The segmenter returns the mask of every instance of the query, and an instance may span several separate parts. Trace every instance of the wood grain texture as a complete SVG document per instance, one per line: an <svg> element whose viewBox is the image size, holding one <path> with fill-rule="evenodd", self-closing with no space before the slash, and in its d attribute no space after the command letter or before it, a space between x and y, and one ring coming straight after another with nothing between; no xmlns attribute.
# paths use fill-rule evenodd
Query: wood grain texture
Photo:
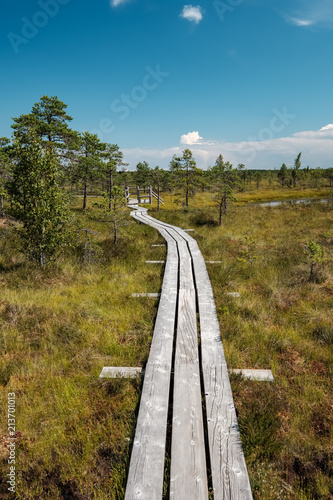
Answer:
<svg viewBox="0 0 333 500"><path fill-rule="evenodd" d="M142 367L103 367L103 368L99 376L99 378L134 378L142 374Z"/></svg>
<svg viewBox="0 0 333 500"><path fill-rule="evenodd" d="M208 499L208 490L203 422L200 381L198 342L196 319L195 289L179 289L177 338L176 345L174 376L174 392L172 430L171 463L170 500L181 500L186 499L201 500Z"/></svg>
<svg viewBox="0 0 333 500"><path fill-rule="evenodd" d="M209 446L214 494L214 499L249 500L253 499L245 461L242 449L236 414L228 374L212 290L207 270L202 256L195 240L188 243L191 251L197 289L200 320L202 366L207 417Z"/></svg>
<svg viewBox="0 0 333 500"><path fill-rule="evenodd" d="M162 391L161 384L165 384L169 390L171 354L170 348L173 338L172 325L175 320L173 314L178 307L178 318L176 352L175 356L172 434L170 500L208 499L207 478L200 381L200 368L203 374L210 459L215 500L252 500L252 495L240 439L236 416L211 285L203 257L195 240L180 228L158 221L147 214L147 210L137 206L132 215L137 221L154 226L167 241L168 252L158 313L145 377L125 499L162 500L162 465L165 449L166 403L166 391ZM196 313L196 288L200 321L202 367L199 364ZM175 285L179 262L179 286Z"/></svg>
<svg viewBox="0 0 333 500"><path fill-rule="evenodd" d="M153 338L145 373L134 441L132 451L125 495L125 500L144 500L161 499L163 491L165 453L167 422L169 403L169 391L170 385L172 356L177 300L178 272L178 254L175 241L167 234L163 234L168 243L167 258L159 306L155 324ZM140 210L140 214L135 214L136 219L146 223L143 218L145 211Z"/></svg>
<svg viewBox="0 0 333 500"><path fill-rule="evenodd" d="M230 368L229 373L233 373L242 375L243 377L248 379L251 380L272 382L274 381L274 377L272 371L268 369L231 369Z"/></svg>

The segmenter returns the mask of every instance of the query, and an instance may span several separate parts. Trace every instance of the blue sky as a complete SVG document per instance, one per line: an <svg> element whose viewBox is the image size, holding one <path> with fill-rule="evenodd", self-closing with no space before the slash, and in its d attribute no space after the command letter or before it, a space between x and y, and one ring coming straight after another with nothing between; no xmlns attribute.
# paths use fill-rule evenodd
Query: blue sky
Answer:
<svg viewBox="0 0 333 500"><path fill-rule="evenodd" d="M219 153L234 164L243 163L249 168L279 168L284 161L289 166L301 150L303 165L333 167L333 103L332 92L333 70L333 0L200 0L191 4L174 0L166 2L154 0L65 0L3 0L0 24L2 64L2 95L0 125L0 136L10 136L11 117L29 112L42 95L56 95L68 105L68 113L73 116L72 127L80 131L96 132L104 141L118 144L132 170L139 161L147 160L151 167L167 167L173 155L188 147L192 150L199 166L205 168L213 164Z"/></svg>

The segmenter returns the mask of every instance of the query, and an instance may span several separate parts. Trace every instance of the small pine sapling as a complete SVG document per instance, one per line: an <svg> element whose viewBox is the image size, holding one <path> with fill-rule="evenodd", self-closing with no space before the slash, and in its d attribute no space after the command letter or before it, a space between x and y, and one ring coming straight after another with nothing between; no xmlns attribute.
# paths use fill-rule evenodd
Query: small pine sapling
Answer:
<svg viewBox="0 0 333 500"><path fill-rule="evenodd" d="M318 244L312 241L311 242L307 242L304 248L304 251L307 257L310 264L310 271L308 280L311 282L314 280L314 274L315 268L319 265L323 264L327 260L325 250Z"/></svg>

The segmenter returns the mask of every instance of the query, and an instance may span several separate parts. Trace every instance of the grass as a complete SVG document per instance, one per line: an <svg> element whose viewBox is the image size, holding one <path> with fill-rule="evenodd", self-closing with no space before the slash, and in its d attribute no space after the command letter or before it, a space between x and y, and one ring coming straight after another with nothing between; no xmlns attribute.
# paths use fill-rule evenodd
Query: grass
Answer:
<svg viewBox="0 0 333 500"><path fill-rule="evenodd" d="M246 189L242 192L236 192L235 196L237 200L236 206L251 203L257 203L269 201L278 201L302 199L326 199L332 197L332 189L324 183L316 188L301 185L296 188L282 188L275 179L271 184L266 180L261 182L260 189L257 189L255 182L246 185ZM165 203L162 206L162 211L179 209L184 206L184 195L176 191L171 193L163 193L162 197ZM214 192L209 190L202 192L197 192L195 196L190 201L191 208L213 207L217 205L213 202ZM158 204L154 198L153 203L154 208Z"/></svg>
<svg viewBox="0 0 333 500"><path fill-rule="evenodd" d="M163 242L157 232L146 226L132 222L127 228L127 234L115 249L108 224L92 222L87 214L81 225L98 231L94 243L99 249L92 264L81 265L82 244L54 265L42 271L24 264L22 256L10 250L14 242L2 227L0 241L1 296L0 303L0 349L3 354L0 363L0 389L1 409L6 408L7 392L15 392L17 401L17 495L12 498L27 499L123 499L125 482L142 380L99 380L98 376L103 366L143 366L148 356L157 304L154 299L131 299L132 292L154 292L160 289L163 268L144 264L146 259L161 260L165 259L165 247L150 248L150 244ZM189 209L184 209L164 196L167 205L157 214L155 205L150 214L184 228L195 228L194 235L206 260L223 261L218 265L207 265L211 278L227 363L230 368L272 368L275 383L252 382L233 375L231 381L254 498L265 500L288 499L333 499L332 407L333 271L331 260L317 270L313 282L308 281L310 266L303 251L306 241L315 241L324 247L329 258L333 257L332 211L328 205L266 207L233 205L220 228L217 224L218 212L216 207L204 207L211 193L199 193ZM1 411L0 498L11 498L6 492L7 450L6 411ZM245 234L256 241L251 250L255 258L249 264ZM241 292L240 299L228 297L227 291Z"/></svg>

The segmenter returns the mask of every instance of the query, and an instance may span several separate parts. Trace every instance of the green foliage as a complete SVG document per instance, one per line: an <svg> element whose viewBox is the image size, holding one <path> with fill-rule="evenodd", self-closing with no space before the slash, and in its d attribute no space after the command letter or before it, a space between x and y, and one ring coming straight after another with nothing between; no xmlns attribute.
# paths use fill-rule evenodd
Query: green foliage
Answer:
<svg viewBox="0 0 333 500"><path fill-rule="evenodd" d="M222 225L222 214L227 214L227 206L229 201L236 201L234 194L234 189L240 185L240 179L239 174L243 169L243 165L239 165L239 169L237 170L227 161L225 163L221 154L217 157L216 164L210 170L211 177L218 194L212 199L219 205L219 225Z"/></svg>
<svg viewBox="0 0 333 500"><path fill-rule="evenodd" d="M107 183L107 191L109 203L109 209L111 209L112 197L112 191L114 187L115 181L117 174L117 166L124 166L123 159L123 153L119 149L118 145L114 144L105 144L105 151L103 154L104 165L103 172L103 176Z"/></svg>
<svg viewBox="0 0 333 500"><path fill-rule="evenodd" d="M295 188L297 185L297 181L298 181L300 176L301 160L301 155L302 153L300 152L294 161L294 166L291 171L291 174L293 182L293 187Z"/></svg>
<svg viewBox="0 0 333 500"><path fill-rule="evenodd" d="M71 143L77 139L77 133L71 130L66 123L73 119L66 112L67 105L61 101L55 96L50 97L45 95L40 98L40 101L33 105L31 113L26 115L22 115L17 118L13 118L14 122L12 126L15 137L24 142L25 138L29 141L29 130L34 129L36 134L41 140L43 145L51 146L62 150L69 147Z"/></svg>
<svg viewBox="0 0 333 500"><path fill-rule="evenodd" d="M0 137L0 213L4 212L3 211L4 205L4 198L6 195L6 184L10 177L10 171L11 163L10 156L9 139L5 137Z"/></svg>
<svg viewBox="0 0 333 500"><path fill-rule="evenodd" d="M83 132L80 137L80 146L77 152L72 173L72 178L74 182L82 181L83 187L83 204L82 208L85 213L87 207L87 192L88 186L103 178L104 163L103 162L104 152L106 148L106 144L102 143L96 134L92 134L88 132Z"/></svg>
<svg viewBox="0 0 333 500"><path fill-rule="evenodd" d="M185 149L181 157L174 156L170 164L170 168L175 184L183 190L185 195L185 206L188 207L189 205L189 198L195 194L195 189L199 186L202 174L201 170L197 168L195 160L192 153L190 149Z"/></svg>
<svg viewBox="0 0 333 500"><path fill-rule="evenodd" d="M305 246L305 247L304 251L310 263L310 270L309 279L310 283L313 280L314 276L314 271L317 266L320 265L326 261L326 257L325 250L318 244L313 241L309 241Z"/></svg>
<svg viewBox="0 0 333 500"><path fill-rule="evenodd" d="M43 267L49 259L55 257L68 240L67 224L69 217L65 195L61 187L61 175L56 156L53 150L43 148L42 141L31 131L22 142L21 138L15 141L15 160L12 170L12 178L8 185L11 207L11 214L24 225L19 230L23 252L31 259Z"/></svg>
<svg viewBox="0 0 333 500"><path fill-rule="evenodd" d="M282 189L286 185L290 187L289 178L289 174L288 169L285 163L283 163L279 171L278 172L278 178L281 184Z"/></svg>
<svg viewBox="0 0 333 500"><path fill-rule="evenodd" d="M136 170L134 176L135 181L137 186L139 186L145 188L151 183L152 177L152 171L149 165L146 161L142 161L144 162L139 162L136 166Z"/></svg>

